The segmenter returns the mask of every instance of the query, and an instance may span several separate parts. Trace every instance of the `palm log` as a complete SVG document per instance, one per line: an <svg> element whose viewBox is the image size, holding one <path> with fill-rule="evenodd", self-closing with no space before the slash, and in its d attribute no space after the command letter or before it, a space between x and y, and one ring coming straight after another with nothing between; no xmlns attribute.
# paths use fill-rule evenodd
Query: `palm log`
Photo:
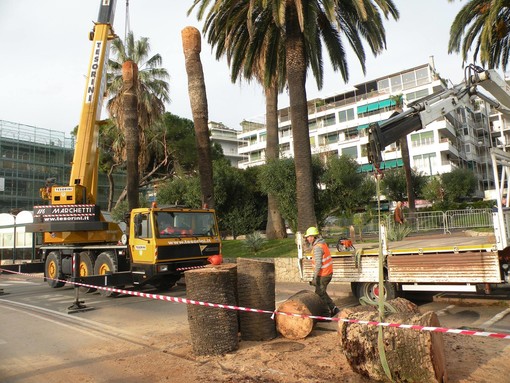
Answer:
<svg viewBox="0 0 510 383"><path fill-rule="evenodd" d="M447 378L443 339L442 334L437 332L425 331L392 327L382 327L386 359L392 378L394 382L446 382ZM338 331L340 338L340 346L352 369L362 375L378 381L390 381L384 372L378 350L378 336L379 326L351 323L340 321ZM425 326L439 327L440 323L435 312L420 314L415 305L400 298L396 300L387 301L394 307L402 311L389 314L384 318L384 322ZM355 309L344 310L339 314L339 318L379 322L379 315L375 306L361 306ZM405 311L407 307L410 311Z"/></svg>
<svg viewBox="0 0 510 383"><path fill-rule="evenodd" d="M238 320L236 311L220 308L189 304L187 307L192 347L194 355L220 355L237 350L239 345L238 334ZM185 272L186 288L186 299L226 305L236 305L235 294L231 271L227 269L212 268L190 270Z"/></svg>
<svg viewBox="0 0 510 383"><path fill-rule="evenodd" d="M311 333L317 321L306 316L329 316L329 310L327 306L319 296L312 291L302 290L289 298L284 302L280 304L277 310L276 323L277 331L284 337L288 339L304 339ZM304 315L306 317L290 316L279 313L287 313Z"/></svg>
<svg viewBox="0 0 510 383"><path fill-rule="evenodd" d="M274 263L270 262L241 258L237 258L237 270L238 292L239 306L248 308L274 312L275 310L275 270ZM272 314L264 313L240 311L240 323L241 339L251 341L260 341L272 339L276 337L276 330L275 321L271 318Z"/></svg>

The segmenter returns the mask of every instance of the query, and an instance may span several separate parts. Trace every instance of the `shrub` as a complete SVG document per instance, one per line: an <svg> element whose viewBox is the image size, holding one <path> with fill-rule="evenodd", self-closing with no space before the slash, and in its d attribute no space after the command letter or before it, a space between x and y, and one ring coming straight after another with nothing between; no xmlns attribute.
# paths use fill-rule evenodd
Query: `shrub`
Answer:
<svg viewBox="0 0 510 383"><path fill-rule="evenodd" d="M393 241L399 241L403 239L408 236L411 232L413 230L409 226L405 224L400 224L402 225L394 225L390 228L389 228L387 236L388 236L388 240Z"/></svg>
<svg viewBox="0 0 510 383"><path fill-rule="evenodd" d="M247 235L245 240L244 241L244 245L254 253L256 254L258 251L262 249L266 241L262 236L260 232L257 231Z"/></svg>

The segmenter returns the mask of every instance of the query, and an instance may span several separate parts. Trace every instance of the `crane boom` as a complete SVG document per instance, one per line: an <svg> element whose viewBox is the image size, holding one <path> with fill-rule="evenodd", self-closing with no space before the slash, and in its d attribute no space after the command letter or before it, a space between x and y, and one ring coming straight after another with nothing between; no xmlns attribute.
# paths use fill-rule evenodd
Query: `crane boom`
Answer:
<svg viewBox="0 0 510 383"><path fill-rule="evenodd" d="M371 123L368 129L368 161L378 167L382 160L381 153L385 147L413 132L421 129L441 117L448 118L448 114L469 101L471 97L476 96L487 102L497 110L502 113L510 115L510 86L493 70L485 70L471 65L466 68L470 70L465 82L450 89L443 90L421 99L409 105L409 109L402 113L394 115L383 123ZM489 95L479 91L478 86L482 87Z"/></svg>
<svg viewBox="0 0 510 383"><path fill-rule="evenodd" d="M68 187L48 184L41 191L42 198L50 201L49 205L34 206L34 223L30 225L27 230L44 232L44 243L56 243L60 244L73 243L117 242L122 233L119 227L116 223L106 221L97 204L98 173L99 155L98 145L99 135L99 122L106 85L106 68L108 57L110 41L117 37L114 33L113 28L116 0L100 0L98 21L94 23L94 27L89 36L92 41L92 49L87 76L80 120L78 127L69 183Z"/></svg>

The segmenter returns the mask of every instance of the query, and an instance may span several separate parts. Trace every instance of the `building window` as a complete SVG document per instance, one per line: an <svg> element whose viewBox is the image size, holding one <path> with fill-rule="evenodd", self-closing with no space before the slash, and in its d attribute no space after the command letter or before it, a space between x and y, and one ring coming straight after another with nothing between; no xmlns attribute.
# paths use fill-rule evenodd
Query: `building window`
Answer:
<svg viewBox="0 0 510 383"><path fill-rule="evenodd" d="M285 143L280 145L280 150L281 152L285 152L290 151L290 143Z"/></svg>
<svg viewBox="0 0 510 383"><path fill-rule="evenodd" d="M332 133L321 136L321 142L326 145L335 143L339 141L339 137L338 132L334 132L336 133Z"/></svg>
<svg viewBox="0 0 510 383"><path fill-rule="evenodd" d="M338 113L339 121L340 123L343 122L349 121L354 119L354 109L350 108L352 109L343 110Z"/></svg>
<svg viewBox="0 0 510 383"><path fill-rule="evenodd" d="M359 138L359 133L357 128L352 128L344 130L345 140L350 140Z"/></svg>
<svg viewBox="0 0 510 383"><path fill-rule="evenodd" d="M429 77L429 72L428 68L422 68L415 71L416 75L416 79L417 85L421 85L426 84L430 82Z"/></svg>
<svg viewBox="0 0 510 383"><path fill-rule="evenodd" d="M433 145L434 143L434 133L432 132L421 132L423 133L419 133L411 135L411 141L412 147L416 147L429 145Z"/></svg>
<svg viewBox="0 0 510 383"><path fill-rule="evenodd" d="M399 91L402 90L402 80L400 75L398 75L390 78L391 90L394 93Z"/></svg>
<svg viewBox="0 0 510 383"><path fill-rule="evenodd" d="M410 92L405 95L406 100L409 102L411 101L420 99L429 95L429 93L428 89L423 89L421 90L413 92Z"/></svg>
<svg viewBox="0 0 510 383"><path fill-rule="evenodd" d="M429 153L427 154L420 155L416 156L413 156L413 159L414 165L417 170L422 172L428 175L432 175L435 174L434 168L435 170L436 166L436 153Z"/></svg>
<svg viewBox="0 0 510 383"><path fill-rule="evenodd" d="M280 130L280 136L281 138L290 137L291 135L291 128L289 127L290 128L286 128L282 130Z"/></svg>
<svg viewBox="0 0 510 383"><path fill-rule="evenodd" d="M323 125L326 126L331 126L336 124L335 114L331 114L326 116L323 118Z"/></svg>
<svg viewBox="0 0 510 383"><path fill-rule="evenodd" d="M379 80L377 84L378 89L380 92L384 92L389 93L390 91L389 79L388 78L384 78L386 79Z"/></svg>
<svg viewBox="0 0 510 383"><path fill-rule="evenodd" d="M404 89L408 89L416 86L415 72L413 71L411 72L403 73L402 76L403 85Z"/></svg>
<svg viewBox="0 0 510 383"><path fill-rule="evenodd" d="M353 158L357 158L358 156L358 150L357 146L351 146L353 147L342 148L341 153L343 155L349 156L349 157Z"/></svg>
<svg viewBox="0 0 510 383"><path fill-rule="evenodd" d="M255 151L251 153L250 154L250 161L256 161L262 159L262 152L260 149L259 151Z"/></svg>

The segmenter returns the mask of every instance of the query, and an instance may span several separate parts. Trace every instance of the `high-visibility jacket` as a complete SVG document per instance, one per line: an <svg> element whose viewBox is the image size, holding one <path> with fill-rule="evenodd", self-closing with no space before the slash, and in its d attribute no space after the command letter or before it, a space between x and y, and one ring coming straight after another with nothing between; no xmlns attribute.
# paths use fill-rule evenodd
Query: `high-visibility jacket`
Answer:
<svg viewBox="0 0 510 383"><path fill-rule="evenodd" d="M329 248L327 244L324 240L320 239L313 244L312 249L312 263L315 273L315 256L318 252L322 252L322 264L320 269L317 275L322 277L323 276L328 276L333 274L333 264L332 259Z"/></svg>

